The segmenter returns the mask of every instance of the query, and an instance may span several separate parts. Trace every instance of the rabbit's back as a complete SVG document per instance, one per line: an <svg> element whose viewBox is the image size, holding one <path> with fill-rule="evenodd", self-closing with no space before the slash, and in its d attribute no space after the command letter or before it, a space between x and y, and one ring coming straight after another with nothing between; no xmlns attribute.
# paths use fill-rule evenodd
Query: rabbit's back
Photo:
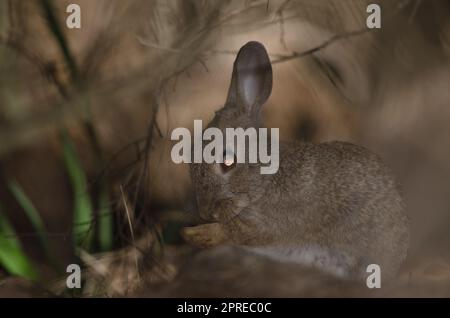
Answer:
<svg viewBox="0 0 450 318"><path fill-rule="evenodd" d="M380 265L385 274L389 276L394 273L405 258L409 239L408 223L404 205L397 185L389 170L376 155L362 147L343 142L330 142L319 144L280 144L280 167L278 173L272 176L266 193L257 205L260 213L270 218L269 214L282 221L274 223L278 228L273 243L282 242L283 246L299 246L303 248L301 255L311 257L310 251L317 250L323 260L325 251L333 259L330 263L343 262L352 263L349 270L361 272L369 264L374 263ZM291 255L300 253L290 250Z"/></svg>

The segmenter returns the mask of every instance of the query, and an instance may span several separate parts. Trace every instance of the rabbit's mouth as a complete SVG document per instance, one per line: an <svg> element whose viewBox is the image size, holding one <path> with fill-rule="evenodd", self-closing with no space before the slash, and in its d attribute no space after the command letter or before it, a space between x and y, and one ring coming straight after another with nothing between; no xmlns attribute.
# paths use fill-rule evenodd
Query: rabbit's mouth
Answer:
<svg viewBox="0 0 450 318"><path fill-rule="evenodd" d="M213 204L211 208L209 204L204 205L200 205L199 199L197 197L198 210L198 214L200 218L203 222L208 223L218 222L219 220L219 212L217 208L216 208L214 204Z"/></svg>
<svg viewBox="0 0 450 318"><path fill-rule="evenodd" d="M233 222L240 217L241 212L244 207L236 204L237 203L228 199L220 199L214 201L209 204L201 205L199 209L199 215L203 221L208 222L218 222L224 224L228 223Z"/></svg>
<svg viewBox="0 0 450 318"><path fill-rule="evenodd" d="M248 206L249 203L248 200L239 200L231 202L228 200L222 200L222 202L219 201L217 204L221 206L219 209L213 212L213 217L215 222L218 222L225 225L230 224L230 225L238 223L242 221L246 222L251 219L250 215L244 212Z"/></svg>

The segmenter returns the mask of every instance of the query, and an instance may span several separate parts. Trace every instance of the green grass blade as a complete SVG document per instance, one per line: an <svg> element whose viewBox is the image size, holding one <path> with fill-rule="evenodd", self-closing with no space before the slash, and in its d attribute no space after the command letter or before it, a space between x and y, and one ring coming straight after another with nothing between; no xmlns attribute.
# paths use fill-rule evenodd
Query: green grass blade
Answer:
<svg viewBox="0 0 450 318"><path fill-rule="evenodd" d="M66 62L69 67L71 73L72 79L77 80L78 78L78 69L75 60L72 55L71 51L65 37L63 30L60 25L58 18L57 12L55 12L53 1L49 0L41 0L40 3L42 10L43 8L44 17L47 22L50 31L51 31L59 46Z"/></svg>
<svg viewBox="0 0 450 318"><path fill-rule="evenodd" d="M65 166L70 178L74 199L73 232L74 241L77 247L82 247L87 250L90 251L92 247L94 235L94 218L92 202L87 191L88 187L87 179L79 161L74 147L68 135L64 132L63 137L63 151Z"/></svg>
<svg viewBox="0 0 450 318"><path fill-rule="evenodd" d="M7 219L0 211L0 265L6 269L10 274L28 279L33 281L37 281L39 277L37 272L31 262L25 254L14 230Z"/></svg>
<svg viewBox="0 0 450 318"><path fill-rule="evenodd" d="M9 182L9 186L10 190L21 207L25 212L29 220L33 226L37 233L39 239L46 253L47 257L51 258L50 247L48 238L46 232L45 226L40 215L35 207L31 201L17 182L13 180Z"/></svg>
<svg viewBox="0 0 450 318"><path fill-rule="evenodd" d="M111 250L113 245L113 225L112 212L109 205L109 197L107 191L103 190L100 195L99 201L100 205L99 212L99 243L101 251L105 252Z"/></svg>

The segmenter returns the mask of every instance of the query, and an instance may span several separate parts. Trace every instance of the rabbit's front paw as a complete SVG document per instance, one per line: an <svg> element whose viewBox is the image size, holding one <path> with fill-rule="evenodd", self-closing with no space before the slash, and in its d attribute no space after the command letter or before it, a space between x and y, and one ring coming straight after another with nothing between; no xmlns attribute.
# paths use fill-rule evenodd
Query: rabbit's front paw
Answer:
<svg viewBox="0 0 450 318"><path fill-rule="evenodd" d="M226 243L228 239L222 226L218 223L211 223L209 224L205 224L192 227L187 227L182 230L181 234L185 241L195 246L203 248L215 246L220 245Z"/></svg>

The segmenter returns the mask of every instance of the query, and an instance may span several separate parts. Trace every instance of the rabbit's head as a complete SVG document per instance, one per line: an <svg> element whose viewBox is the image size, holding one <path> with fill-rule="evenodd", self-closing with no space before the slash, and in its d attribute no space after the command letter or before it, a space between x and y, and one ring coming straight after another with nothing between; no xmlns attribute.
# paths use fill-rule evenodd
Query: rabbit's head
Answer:
<svg viewBox="0 0 450 318"><path fill-rule="evenodd" d="M240 163L236 163L236 155L233 160L225 159L227 153L232 159L236 149L228 149L224 140L224 163L191 163L191 175L194 188L196 192L198 206L200 214L203 218L213 221L223 221L229 219L262 195L262 185L265 177L260 174L259 164ZM246 129L251 127L258 128L260 122L261 108L270 95L272 87L272 70L270 60L264 46L257 42L249 42L241 48L234 63L232 77L225 106L216 113L208 128L214 127L220 129L225 140L226 128L241 128Z"/></svg>

